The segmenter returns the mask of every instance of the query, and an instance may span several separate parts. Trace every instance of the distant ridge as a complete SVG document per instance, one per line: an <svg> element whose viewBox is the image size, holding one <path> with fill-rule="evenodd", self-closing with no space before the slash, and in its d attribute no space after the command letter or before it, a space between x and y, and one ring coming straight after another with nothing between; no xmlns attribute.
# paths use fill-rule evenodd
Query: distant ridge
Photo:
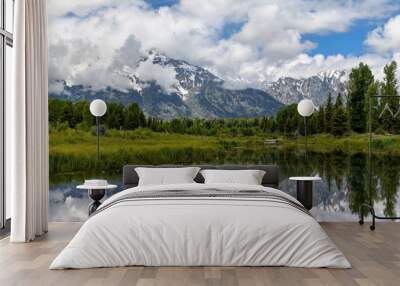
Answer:
<svg viewBox="0 0 400 286"><path fill-rule="evenodd" d="M118 75L129 80L130 88L123 90L110 86L100 89L95 89L90 86L76 85L62 81L56 82L62 87L50 93L49 97L74 101L85 99L90 100L101 98L108 101L119 102L126 105L136 101L147 115L167 119L178 117L218 118L232 118L270 116L275 114L283 105L299 102L302 98L311 98L316 105L324 104L330 92L334 99L338 93L346 94L346 83L348 75L345 71L327 71L307 78L297 79L290 77L283 77L274 82L265 83L263 89L257 88L233 89L226 88L223 80L206 69L189 63L185 61L171 58L155 49L151 49L136 64L148 63L159 68L164 73L168 73L173 78L173 82L166 91L156 80L143 80L141 75L135 72L135 67L121 71L117 71Z"/></svg>
<svg viewBox="0 0 400 286"><path fill-rule="evenodd" d="M223 118L256 117L273 115L284 105L263 90L250 88L244 89L228 89L223 86L224 81L207 70L184 61L170 58L154 49L149 51L140 61L150 61L157 66L174 68L176 81L169 91L165 91L156 81L144 81L136 73L123 73L131 82L131 88L126 91L119 90L114 87L108 87L100 90L96 90L89 86L75 85L69 85L65 82L60 82L63 86L60 91L50 93L49 97L75 101L84 99L91 100L95 98L100 98L111 101L120 102L126 105L132 102L137 102L147 115L167 119L178 117Z"/></svg>
<svg viewBox="0 0 400 286"><path fill-rule="evenodd" d="M306 78L297 79L289 77L283 77L274 82L266 83L265 86L265 91L275 98L275 99L284 104L296 103L297 102L304 98L311 98L315 104L320 105L326 102L329 92L334 99L339 93L346 94L346 84L348 77L348 73L344 71L339 71L335 70L333 71L329 71L318 73L317 75Z"/></svg>

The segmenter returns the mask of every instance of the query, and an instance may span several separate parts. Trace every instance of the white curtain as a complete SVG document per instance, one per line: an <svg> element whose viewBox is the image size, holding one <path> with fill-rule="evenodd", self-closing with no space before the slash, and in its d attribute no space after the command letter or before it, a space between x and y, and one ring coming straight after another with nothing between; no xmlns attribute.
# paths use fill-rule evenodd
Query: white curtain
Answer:
<svg viewBox="0 0 400 286"><path fill-rule="evenodd" d="M48 228L48 104L48 76L47 19L46 0L16 0L15 5L15 12L13 90L11 98L6 98L6 166L8 170L6 176L6 186L11 188L11 233L10 242L26 242L30 241L46 232Z"/></svg>

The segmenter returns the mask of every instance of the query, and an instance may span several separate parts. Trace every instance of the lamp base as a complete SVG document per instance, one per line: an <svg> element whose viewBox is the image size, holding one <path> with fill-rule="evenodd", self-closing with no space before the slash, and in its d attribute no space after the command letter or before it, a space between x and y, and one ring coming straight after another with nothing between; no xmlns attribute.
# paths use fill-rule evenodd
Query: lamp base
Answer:
<svg viewBox="0 0 400 286"><path fill-rule="evenodd" d="M297 200L303 204L306 209L310 210L313 206L313 182L311 181L297 181Z"/></svg>
<svg viewBox="0 0 400 286"><path fill-rule="evenodd" d="M105 189L89 189L88 192L89 197L94 201L89 205L88 210L89 216L94 212L97 210L97 209L101 204L100 200L104 197L105 193Z"/></svg>

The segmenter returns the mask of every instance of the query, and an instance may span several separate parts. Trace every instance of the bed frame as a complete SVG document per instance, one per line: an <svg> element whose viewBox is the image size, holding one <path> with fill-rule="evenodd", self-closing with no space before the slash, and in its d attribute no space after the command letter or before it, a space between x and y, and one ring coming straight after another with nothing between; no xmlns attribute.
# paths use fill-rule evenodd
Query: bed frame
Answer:
<svg viewBox="0 0 400 286"><path fill-rule="evenodd" d="M268 187L279 188L279 170L278 166L274 165L245 165L247 166L235 165L190 165L204 169L209 169L232 170L246 170L251 169L262 170L266 171L262 181L262 185ZM139 177L135 170L136 167L160 167L167 168L186 167L182 165L160 165L156 166L152 165L125 165L123 168L123 184L125 189L137 186L139 181ZM198 183L204 183L204 179L202 175L198 173L194 180Z"/></svg>

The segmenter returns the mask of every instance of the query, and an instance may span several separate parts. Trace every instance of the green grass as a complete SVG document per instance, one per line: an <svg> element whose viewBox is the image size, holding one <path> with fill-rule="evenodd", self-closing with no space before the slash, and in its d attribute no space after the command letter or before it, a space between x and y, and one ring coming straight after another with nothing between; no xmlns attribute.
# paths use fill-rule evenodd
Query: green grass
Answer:
<svg viewBox="0 0 400 286"><path fill-rule="evenodd" d="M101 169L114 170L119 170L121 166L128 163L149 164L197 164L215 162L220 158L225 156L226 150L241 147L251 148L258 145L262 144L263 138L243 138L199 136L162 133L158 133L144 129L140 129L133 131L126 131L108 130L105 135L101 137L100 143L101 163L99 167L96 157L97 146L95 136L89 132L78 130L67 129L60 131L52 131L50 134L49 150L50 154L50 173L61 173L85 170Z"/></svg>
<svg viewBox="0 0 400 286"><path fill-rule="evenodd" d="M63 130L51 130L50 135L50 170L51 174L93 170L120 170L123 165L128 163L145 164L198 164L236 162L241 163L245 162L254 163L268 152L283 152L287 153L304 150L304 137L289 139L284 137L263 135L244 137L246 136L234 137L225 135L217 136L202 136L162 133L153 132L146 129L138 129L134 131L127 131L107 130L105 135L101 137L100 144L101 160L99 164L96 159L96 136L90 132L70 129ZM309 137L308 146L309 151L324 153L339 151L349 154L360 152L366 153L368 149L368 135L353 134L342 138L337 138L331 135L323 134ZM400 155L400 135L387 136L375 134L372 146L374 153ZM277 145L264 145L264 140L268 138L277 138Z"/></svg>
<svg viewBox="0 0 400 286"><path fill-rule="evenodd" d="M111 130L101 137L100 141L102 153L114 152L119 149L140 150L168 147L172 146L182 148L190 146L195 147L200 147L204 145L209 146L214 146L218 143L215 138L165 134L152 132L146 130L130 131L122 132ZM59 132L50 135L50 152L71 154L76 153L96 153L96 137L90 133L81 131L68 129L64 132Z"/></svg>
<svg viewBox="0 0 400 286"><path fill-rule="evenodd" d="M240 137L220 136L203 136L162 133L155 132L145 129L138 129L134 131L126 131L108 130L105 135L101 136L100 143L102 153L113 153L117 150L148 151L165 148L207 148L230 147L259 145L263 143L265 136ZM66 129L62 131L55 131L50 133L50 153L77 154L87 153L89 154L96 153L96 139L95 135L84 131L72 129Z"/></svg>

